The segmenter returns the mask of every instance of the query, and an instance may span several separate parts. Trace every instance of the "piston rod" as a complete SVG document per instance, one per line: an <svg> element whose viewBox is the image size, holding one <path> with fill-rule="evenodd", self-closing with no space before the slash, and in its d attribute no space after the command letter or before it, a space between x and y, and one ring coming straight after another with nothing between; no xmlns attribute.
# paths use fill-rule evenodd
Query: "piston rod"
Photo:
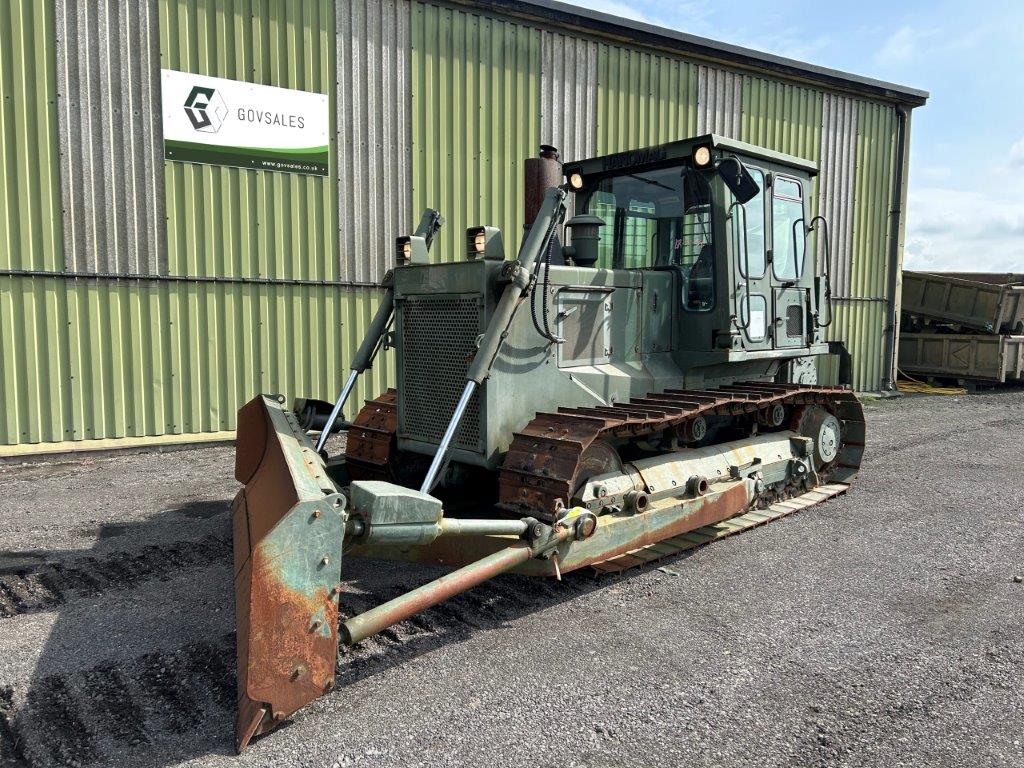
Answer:
<svg viewBox="0 0 1024 768"><path fill-rule="evenodd" d="M466 383L453 415L449 422L441 441L434 455L428 471L420 489L421 493L430 493L447 453L449 446L460 423L463 415L477 386L477 382L470 378Z"/></svg>
<svg viewBox="0 0 1024 768"><path fill-rule="evenodd" d="M359 375L358 371L352 370L329 416L316 444L316 451L319 453L324 447L336 420L351 392Z"/></svg>
<svg viewBox="0 0 1024 768"><path fill-rule="evenodd" d="M316 452L322 451L335 422L350 394L359 375L370 367L379 345L380 340L390 323L394 308L394 295L393 286L388 285L386 292L352 362L351 371L344 387L341 392L321 433L316 445Z"/></svg>
<svg viewBox="0 0 1024 768"><path fill-rule="evenodd" d="M469 368L465 387L434 456L429 469L420 489L424 494L430 492L444 463L448 449L474 391L489 376L491 367L507 335L508 330L526 289L513 281L506 285L490 320L486 331L482 336L472 363ZM547 191L542 205L520 251L520 269L528 274L547 245L564 209L567 192L565 188L555 187Z"/></svg>
<svg viewBox="0 0 1024 768"><path fill-rule="evenodd" d="M562 528L554 531L551 537L535 548L524 541L500 550L479 560L341 623L341 640L347 645L352 645L449 598L509 570L554 547L568 539L572 534L572 528Z"/></svg>

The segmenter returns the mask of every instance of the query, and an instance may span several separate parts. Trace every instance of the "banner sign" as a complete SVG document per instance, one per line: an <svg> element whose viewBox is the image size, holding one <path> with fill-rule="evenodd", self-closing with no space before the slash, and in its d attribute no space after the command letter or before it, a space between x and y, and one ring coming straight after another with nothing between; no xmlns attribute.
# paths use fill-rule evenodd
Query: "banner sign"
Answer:
<svg viewBox="0 0 1024 768"><path fill-rule="evenodd" d="M329 171L329 100L327 95L261 85L164 69L162 73L162 103L165 156L168 160L325 176Z"/></svg>

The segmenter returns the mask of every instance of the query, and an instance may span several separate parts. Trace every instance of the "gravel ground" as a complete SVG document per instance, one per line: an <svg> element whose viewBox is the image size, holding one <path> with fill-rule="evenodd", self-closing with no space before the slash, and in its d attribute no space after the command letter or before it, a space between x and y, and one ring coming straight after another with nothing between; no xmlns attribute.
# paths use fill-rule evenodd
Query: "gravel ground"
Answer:
<svg viewBox="0 0 1024 768"><path fill-rule="evenodd" d="M600 581L574 576L560 584L505 577L425 614L420 622L368 643L339 661L339 687L238 758L232 754L234 667L228 503L234 492L231 449L218 448L0 468L0 766L378 766L491 765L585 766L724 765L1021 766L1024 762L1024 489L1021 477L1024 391L954 398L910 398L868 404L869 447L855 491L824 505L644 570ZM434 575L433 569L349 560L345 569L347 609L356 610Z"/></svg>

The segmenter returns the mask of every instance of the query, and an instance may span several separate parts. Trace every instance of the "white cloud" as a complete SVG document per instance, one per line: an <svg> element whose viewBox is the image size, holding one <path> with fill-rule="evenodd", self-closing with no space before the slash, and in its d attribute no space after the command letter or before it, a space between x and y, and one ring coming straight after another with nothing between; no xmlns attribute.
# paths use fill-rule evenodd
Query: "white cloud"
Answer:
<svg viewBox="0 0 1024 768"><path fill-rule="evenodd" d="M615 16L648 23L655 23L634 4L619 0L572 0L571 4Z"/></svg>
<svg viewBox="0 0 1024 768"><path fill-rule="evenodd" d="M935 183L946 182L953 178L953 172L951 168L944 166L927 166L916 171L917 176L931 183Z"/></svg>
<svg viewBox="0 0 1024 768"><path fill-rule="evenodd" d="M909 193L905 263L907 269L965 271L1024 272L1024 202L1019 190L1000 190L992 193L940 187L912 188Z"/></svg>
<svg viewBox="0 0 1024 768"><path fill-rule="evenodd" d="M1024 165L1024 136L1011 146L1009 154L1010 162L1015 165Z"/></svg>
<svg viewBox="0 0 1024 768"><path fill-rule="evenodd" d="M743 36L727 41L744 47L800 61L812 61L832 46L833 42L828 36L822 35L815 37L809 37L798 30L777 29L767 36Z"/></svg>
<svg viewBox="0 0 1024 768"><path fill-rule="evenodd" d="M883 66L893 66L907 62L914 58L918 52L920 43L934 34L934 30L919 29L909 26L903 26L888 37L873 57L876 64Z"/></svg>

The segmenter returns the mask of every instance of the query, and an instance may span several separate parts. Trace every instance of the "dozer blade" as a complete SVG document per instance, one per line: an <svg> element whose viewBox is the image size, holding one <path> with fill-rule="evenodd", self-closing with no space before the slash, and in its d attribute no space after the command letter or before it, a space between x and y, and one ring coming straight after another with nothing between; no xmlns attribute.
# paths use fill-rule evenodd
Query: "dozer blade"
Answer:
<svg viewBox="0 0 1024 768"><path fill-rule="evenodd" d="M256 736L274 728L286 717L333 687L338 643L338 613L339 581L344 530L344 500L323 470L323 463L291 412L282 407L283 397L260 395L239 410L235 478L246 486L237 495L232 508L237 639L238 707L236 742L239 752Z"/></svg>

